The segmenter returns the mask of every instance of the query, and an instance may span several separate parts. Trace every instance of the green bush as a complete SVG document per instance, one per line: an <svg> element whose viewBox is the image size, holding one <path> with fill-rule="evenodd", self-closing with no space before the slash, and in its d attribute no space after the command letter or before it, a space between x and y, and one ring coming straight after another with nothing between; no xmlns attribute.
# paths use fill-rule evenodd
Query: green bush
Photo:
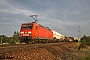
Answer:
<svg viewBox="0 0 90 60"><path fill-rule="evenodd" d="M90 36L86 36L84 35L81 39L81 43L82 45L86 45L90 46Z"/></svg>

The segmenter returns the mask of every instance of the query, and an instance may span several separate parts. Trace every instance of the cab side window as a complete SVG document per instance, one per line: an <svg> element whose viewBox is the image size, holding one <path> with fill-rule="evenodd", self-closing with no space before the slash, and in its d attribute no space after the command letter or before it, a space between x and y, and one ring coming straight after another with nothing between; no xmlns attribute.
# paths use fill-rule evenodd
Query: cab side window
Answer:
<svg viewBox="0 0 90 60"><path fill-rule="evenodd" d="M38 26L36 26L36 30L38 30Z"/></svg>

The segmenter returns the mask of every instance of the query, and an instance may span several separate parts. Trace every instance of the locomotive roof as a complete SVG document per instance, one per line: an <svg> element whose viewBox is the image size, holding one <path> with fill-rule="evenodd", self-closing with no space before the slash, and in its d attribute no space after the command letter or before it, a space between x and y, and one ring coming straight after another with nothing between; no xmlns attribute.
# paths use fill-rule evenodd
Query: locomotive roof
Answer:
<svg viewBox="0 0 90 60"><path fill-rule="evenodd" d="M27 24L25 25L29 24L33 24L29 22L30 23L22 23L22 25Z"/></svg>
<svg viewBox="0 0 90 60"><path fill-rule="evenodd" d="M35 22L30 22L28 23L22 23L22 25L26 25L35 23L42 27L47 29L50 30L52 30L48 28L50 27L45 27Z"/></svg>
<svg viewBox="0 0 90 60"><path fill-rule="evenodd" d="M50 27L45 27L39 24L37 24L44 28L49 29L47 30L52 30L48 28Z"/></svg>

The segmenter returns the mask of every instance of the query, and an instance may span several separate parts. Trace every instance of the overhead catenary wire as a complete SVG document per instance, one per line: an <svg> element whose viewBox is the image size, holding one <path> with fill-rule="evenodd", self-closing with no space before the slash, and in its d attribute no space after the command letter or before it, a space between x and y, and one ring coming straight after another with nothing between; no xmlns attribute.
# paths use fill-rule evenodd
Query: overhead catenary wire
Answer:
<svg viewBox="0 0 90 60"><path fill-rule="evenodd" d="M62 21L64 26L67 28L70 26L66 25L68 26L64 25L67 24L62 20L59 18L58 14L53 11L55 10L52 10L51 6L50 6L43 0L42 0L45 4L45 5L49 6L48 7L51 11L52 12L53 12L56 17L59 21Z"/></svg>
<svg viewBox="0 0 90 60"><path fill-rule="evenodd" d="M32 15L32 13L31 13L26 10L22 8L16 4L10 1L11 0L6 0L9 2L21 9L26 12Z"/></svg>
<svg viewBox="0 0 90 60"><path fill-rule="evenodd" d="M53 8L47 4L49 3L47 3L43 0L42 0L48 7L55 15L59 21L62 21L64 26L68 29L73 29L71 30L79 31L73 28L69 28L71 27L67 25L69 24L64 23L66 22L60 19L58 14L54 12L55 11L51 9Z"/></svg>
<svg viewBox="0 0 90 60"><path fill-rule="evenodd" d="M9 0L6 0L17 7L30 14L30 15L34 15L33 14L22 8L13 2ZM52 25L51 26L49 22L48 22L51 27ZM16 11L18 12L17 9ZM45 22L44 20L43 22ZM29 15L29 17L30 17L30 16ZM39 17L39 19L40 19L40 18ZM47 22L46 21L46 23L47 23Z"/></svg>
<svg viewBox="0 0 90 60"><path fill-rule="evenodd" d="M9 0L6 0L9 2L21 9L26 12L30 14L30 15L34 15L33 14L26 10L22 8L13 2ZM51 8L50 10L55 14L55 13ZM51 23L48 22L49 23L49 27L50 25L52 27ZM60 19L57 14L57 17L60 21ZM46 23L47 23L47 22L43 21ZM17 10L17 12L18 12L18 11ZM39 19L40 19L40 18L39 17ZM55 27L55 29L56 29L56 28Z"/></svg>
<svg viewBox="0 0 90 60"><path fill-rule="evenodd" d="M67 29L71 29L77 31L76 29L70 28L71 27L67 25L69 24L67 24L62 20L59 18L58 14L54 12L55 11L51 9L53 8L47 4L49 3L47 3L43 0L42 0L47 7L52 11L50 12L53 12L55 16L56 16L58 20L63 22L63 24ZM72 30L71 32L73 32Z"/></svg>

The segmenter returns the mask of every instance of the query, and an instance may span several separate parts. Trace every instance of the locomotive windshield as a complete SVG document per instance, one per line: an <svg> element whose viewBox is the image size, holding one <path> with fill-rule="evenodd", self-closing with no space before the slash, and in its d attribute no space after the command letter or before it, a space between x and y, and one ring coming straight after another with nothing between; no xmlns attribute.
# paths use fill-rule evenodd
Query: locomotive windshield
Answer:
<svg viewBox="0 0 90 60"><path fill-rule="evenodd" d="M26 28L32 29L32 25L22 25L21 28L24 29L28 29Z"/></svg>
<svg viewBox="0 0 90 60"><path fill-rule="evenodd" d="M31 29L32 29L32 25L28 25L28 28Z"/></svg>
<svg viewBox="0 0 90 60"><path fill-rule="evenodd" d="M27 28L27 25L22 25L21 28Z"/></svg>

